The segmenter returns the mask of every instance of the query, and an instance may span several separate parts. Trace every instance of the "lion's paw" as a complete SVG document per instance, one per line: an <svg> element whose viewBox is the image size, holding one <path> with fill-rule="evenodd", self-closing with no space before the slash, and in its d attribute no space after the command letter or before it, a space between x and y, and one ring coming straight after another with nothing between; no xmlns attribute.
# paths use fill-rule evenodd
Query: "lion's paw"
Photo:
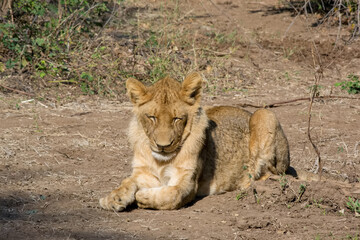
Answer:
<svg viewBox="0 0 360 240"><path fill-rule="evenodd" d="M150 200L153 199L152 189L141 189L136 193L135 198L137 202L137 205L141 208L151 208L154 206L151 206Z"/></svg>
<svg viewBox="0 0 360 240"><path fill-rule="evenodd" d="M112 192L107 196L99 200L99 203L102 208L108 210L114 210L119 212L124 210L125 209L127 205L126 203L117 192Z"/></svg>

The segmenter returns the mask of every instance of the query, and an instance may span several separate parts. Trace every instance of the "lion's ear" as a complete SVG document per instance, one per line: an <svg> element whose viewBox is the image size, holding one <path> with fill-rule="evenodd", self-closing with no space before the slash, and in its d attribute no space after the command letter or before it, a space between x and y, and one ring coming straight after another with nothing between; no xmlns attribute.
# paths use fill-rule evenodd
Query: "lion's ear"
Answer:
<svg viewBox="0 0 360 240"><path fill-rule="evenodd" d="M126 82L127 93L130 99L133 104L140 105L146 101L147 97L147 90L145 86L139 81L133 78L128 78Z"/></svg>
<svg viewBox="0 0 360 240"><path fill-rule="evenodd" d="M195 104L199 99L200 101L202 86L203 82L202 78L199 73L195 72L188 75L187 75L182 84L181 93L182 97L184 101L191 105Z"/></svg>

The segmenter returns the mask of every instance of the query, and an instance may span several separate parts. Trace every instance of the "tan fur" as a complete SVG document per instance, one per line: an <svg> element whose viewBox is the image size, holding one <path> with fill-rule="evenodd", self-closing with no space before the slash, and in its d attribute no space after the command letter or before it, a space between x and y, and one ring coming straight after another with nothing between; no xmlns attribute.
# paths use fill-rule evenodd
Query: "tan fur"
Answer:
<svg viewBox="0 0 360 240"><path fill-rule="evenodd" d="M277 174L284 173L289 165L289 149L287 140L276 117L271 111L263 109L252 114L247 111L233 107L216 107L202 108L200 104L202 81L200 74L194 73L187 76L182 84L171 78L162 79L150 87L146 87L136 79L127 79L128 94L134 106L133 110L134 115L129 128L129 138L134 150L133 165L133 171L130 177L123 180L119 188L114 190L106 197L100 199L100 205L105 209L121 211L135 201L140 208L165 209L174 209L179 208L194 199L195 195L206 195L219 193L249 186L251 182L265 176L270 172Z"/></svg>

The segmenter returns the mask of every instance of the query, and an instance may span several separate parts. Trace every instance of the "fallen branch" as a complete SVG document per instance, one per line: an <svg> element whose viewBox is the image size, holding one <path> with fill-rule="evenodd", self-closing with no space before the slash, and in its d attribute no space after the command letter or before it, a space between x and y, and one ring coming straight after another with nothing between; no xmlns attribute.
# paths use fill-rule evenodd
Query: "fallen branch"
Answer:
<svg viewBox="0 0 360 240"><path fill-rule="evenodd" d="M0 88L1 87L8 90L21 94L29 96L35 96L35 94L29 93L24 92L16 89L5 86L0 84Z"/></svg>
<svg viewBox="0 0 360 240"><path fill-rule="evenodd" d="M283 101L271 103L272 104L256 105L247 103L237 104L237 106L244 107L264 108L273 108L290 103L301 101L311 101L312 98L310 97L302 97L304 98L299 98ZM314 99L351 99L360 100L360 97L356 97L338 96L314 96Z"/></svg>

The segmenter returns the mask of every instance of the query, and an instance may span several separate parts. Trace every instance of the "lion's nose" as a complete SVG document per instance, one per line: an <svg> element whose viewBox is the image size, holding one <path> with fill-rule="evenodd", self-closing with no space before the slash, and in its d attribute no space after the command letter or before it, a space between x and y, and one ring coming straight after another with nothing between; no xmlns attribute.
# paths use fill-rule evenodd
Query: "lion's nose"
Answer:
<svg viewBox="0 0 360 240"><path fill-rule="evenodd" d="M164 149L172 145L173 141L172 139L169 144L169 142L166 143L162 142L156 142L156 144L158 148L163 150Z"/></svg>

